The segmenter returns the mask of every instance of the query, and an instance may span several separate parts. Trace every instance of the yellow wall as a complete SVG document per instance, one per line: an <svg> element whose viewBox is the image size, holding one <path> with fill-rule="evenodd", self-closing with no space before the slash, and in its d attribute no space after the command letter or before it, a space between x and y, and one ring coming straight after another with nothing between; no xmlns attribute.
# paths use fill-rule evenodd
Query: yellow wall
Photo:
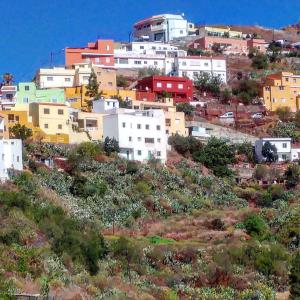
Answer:
<svg viewBox="0 0 300 300"><path fill-rule="evenodd" d="M136 100L136 91L132 90L124 90L118 89L116 90L103 90L104 94L104 97L109 97L118 96L122 98L124 101L126 98L130 98L132 100Z"/></svg>
<svg viewBox="0 0 300 300"><path fill-rule="evenodd" d="M64 134L68 135L69 131L69 125L68 127L69 118L68 107L65 105L53 104L31 103L30 106L30 114L32 117L32 122L35 127L39 127L47 134L51 135Z"/></svg>
<svg viewBox="0 0 300 300"><path fill-rule="evenodd" d="M262 88L262 95L266 108L271 111L276 111L280 107L290 107L291 111L295 112L299 110L300 81L300 76L293 75L292 73L283 72L267 76L266 80Z"/></svg>

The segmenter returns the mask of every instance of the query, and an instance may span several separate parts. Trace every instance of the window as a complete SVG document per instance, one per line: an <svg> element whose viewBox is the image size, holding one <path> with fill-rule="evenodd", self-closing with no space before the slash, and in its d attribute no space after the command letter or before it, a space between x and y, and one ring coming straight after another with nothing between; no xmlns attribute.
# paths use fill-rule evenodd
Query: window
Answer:
<svg viewBox="0 0 300 300"><path fill-rule="evenodd" d="M287 160L287 156L284 154L282 154L282 160L285 160L283 161Z"/></svg>
<svg viewBox="0 0 300 300"><path fill-rule="evenodd" d="M183 66L186 66L186 62L184 60L182 63Z"/></svg>
<svg viewBox="0 0 300 300"><path fill-rule="evenodd" d="M279 86L279 90L284 90L284 86Z"/></svg>
<svg viewBox="0 0 300 300"><path fill-rule="evenodd" d="M108 84L111 88L113 85L113 83L112 82L108 82Z"/></svg>
<svg viewBox="0 0 300 300"><path fill-rule="evenodd" d="M180 30L180 34L183 34L183 30Z"/></svg>
<svg viewBox="0 0 300 300"><path fill-rule="evenodd" d="M44 108L43 112L44 110L44 114L50 114L50 109L48 108Z"/></svg>
<svg viewBox="0 0 300 300"><path fill-rule="evenodd" d="M147 61L144 61L144 64L147 64Z"/></svg>
<svg viewBox="0 0 300 300"><path fill-rule="evenodd" d="M154 138L145 138L145 143L148 144L154 144Z"/></svg>
<svg viewBox="0 0 300 300"><path fill-rule="evenodd" d="M178 84L178 89L183 89L183 84Z"/></svg>
<svg viewBox="0 0 300 300"><path fill-rule="evenodd" d="M138 138L139 143L142 139L141 137L138 137Z"/></svg>
<svg viewBox="0 0 300 300"><path fill-rule="evenodd" d="M53 77L52 76L48 76L50 77L47 77L47 81L53 81Z"/></svg>
<svg viewBox="0 0 300 300"><path fill-rule="evenodd" d="M62 109L58 109L58 115L64 115L64 110Z"/></svg>
<svg viewBox="0 0 300 300"><path fill-rule="evenodd" d="M172 83L167 83L167 88L172 88Z"/></svg>
<svg viewBox="0 0 300 300"><path fill-rule="evenodd" d="M129 137L129 142L133 141L132 140L132 137L130 135Z"/></svg>
<svg viewBox="0 0 300 300"><path fill-rule="evenodd" d="M122 124L123 129L124 128L126 128L126 123L124 121Z"/></svg>
<svg viewBox="0 0 300 300"><path fill-rule="evenodd" d="M154 61L154 65L157 66L158 64L158 62L156 61Z"/></svg>
<svg viewBox="0 0 300 300"><path fill-rule="evenodd" d="M144 49L144 46L140 46L140 49Z"/></svg>
<svg viewBox="0 0 300 300"><path fill-rule="evenodd" d="M161 130L161 126L159 125L157 125L156 128L157 130Z"/></svg>
<svg viewBox="0 0 300 300"><path fill-rule="evenodd" d="M134 64L137 65L141 65L141 61L134 61Z"/></svg>
<svg viewBox="0 0 300 300"><path fill-rule="evenodd" d="M161 143L161 138L157 138L157 142L160 143Z"/></svg>
<svg viewBox="0 0 300 300"><path fill-rule="evenodd" d="M128 64L129 63L128 58L119 58L119 64Z"/></svg>
<svg viewBox="0 0 300 300"><path fill-rule="evenodd" d="M162 83L161 82L157 82L156 86L159 88L163 87L162 86Z"/></svg>
<svg viewBox="0 0 300 300"><path fill-rule="evenodd" d="M62 124L58 124L58 129L61 130L62 130Z"/></svg>
<svg viewBox="0 0 300 300"><path fill-rule="evenodd" d="M276 103L276 98L273 98L273 103Z"/></svg>
<svg viewBox="0 0 300 300"><path fill-rule="evenodd" d="M282 146L283 148L287 148L287 143L283 143Z"/></svg>
<svg viewBox="0 0 300 300"><path fill-rule="evenodd" d="M161 151L157 151L157 157L161 157Z"/></svg>
<svg viewBox="0 0 300 300"><path fill-rule="evenodd" d="M208 67L210 65L208 63L204 63L204 66Z"/></svg>
<svg viewBox="0 0 300 300"><path fill-rule="evenodd" d="M17 157L17 162L21 161L20 160L20 157L18 155Z"/></svg>
<svg viewBox="0 0 300 300"><path fill-rule="evenodd" d="M25 91L29 91L30 89L30 88L27 84L25 87Z"/></svg>
<svg viewBox="0 0 300 300"><path fill-rule="evenodd" d="M96 57L95 60L96 63L99 63L100 62L100 58L98 57Z"/></svg>
<svg viewBox="0 0 300 300"><path fill-rule="evenodd" d="M71 82L71 78L65 78L65 82Z"/></svg>
<svg viewBox="0 0 300 300"><path fill-rule="evenodd" d="M175 124L178 124L176 125L180 124L180 119L175 119Z"/></svg>
<svg viewBox="0 0 300 300"><path fill-rule="evenodd" d="M55 103L57 103L57 98L52 98L52 102Z"/></svg>
<svg viewBox="0 0 300 300"><path fill-rule="evenodd" d="M48 129L48 124L44 124L44 128L47 129Z"/></svg>
<svg viewBox="0 0 300 300"><path fill-rule="evenodd" d="M193 76L198 76L198 72L193 72Z"/></svg>
<svg viewBox="0 0 300 300"><path fill-rule="evenodd" d="M24 97L23 99L23 103L29 103L29 98L28 97Z"/></svg>
<svg viewBox="0 0 300 300"><path fill-rule="evenodd" d="M285 78L285 81L288 82L289 80L289 78Z"/></svg>
<svg viewBox="0 0 300 300"><path fill-rule="evenodd" d="M270 91L270 87L265 87L266 92L267 91Z"/></svg>
<svg viewBox="0 0 300 300"><path fill-rule="evenodd" d="M141 129L141 124L137 124L137 129Z"/></svg>
<svg viewBox="0 0 300 300"><path fill-rule="evenodd" d="M140 157L142 155L142 151L140 150L137 151L137 152Z"/></svg>
<svg viewBox="0 0 300 300"><path fill-rule="evenodd" d="M294 78L293 81L295 84L297 81L297 79Z"/></svg>
<svg viewBox="0 0 300 300"><path fill-rule="evenodd" d="M83 81L88 82L89 80L89 76L83 76Z"/></svg>
<svg viewBox="0 0 300 300"><path fill-rule="evenodd" d="M105 60L106 63L110 63L110 58L108 56Z"/></svg>
<svg viewBox="0 0 300 300"><path fill-rule="evenodd" d="M4 160L5 156L5 154L2 154L2 160Z"/></svg>
<svg viewBox="0 0 300 300"><path fill-rule="evenodd" d="M146 130L149 130L150 128L150 127L147 123L145 126Z"/></svg>
<svg viewBox="0 0 300 300"><path fill-rule="evenodd" d="M109 51L110 50L110 46L108 45L106 45L106 50Z"/></svg>

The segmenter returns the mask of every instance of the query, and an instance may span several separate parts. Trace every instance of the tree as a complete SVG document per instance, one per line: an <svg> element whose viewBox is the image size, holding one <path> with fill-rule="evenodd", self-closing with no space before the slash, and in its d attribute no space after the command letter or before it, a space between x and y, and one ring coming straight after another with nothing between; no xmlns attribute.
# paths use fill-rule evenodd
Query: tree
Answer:
<svg viewBox="0 0 300 300"><path fill-rule="evenodd" d="M99 84L97 80L97 77L94 71L93 69L90 76L88 84L86 87L86 91L85 96L87 96L91 98L90 102L89 100L88 102L88 106L91 107L92 105L92 101L96 99L101 97L103 93L102 90L100 93L99 90Z"/></svg>
<svg viewBox="0 0 300 300"><path fill-rule="evenodd" d="M227 88L225 88L221 93L221 101L226 104L231 100L232 95L231 91Z"/></svg>
<svg viewBox="0 0 300 300"><path fill-rule="evenodd" d="M138 73L138 78L141 79L145 77L158 75L162 75L162 73L158 68L154 67L146 67L141 69L140 69Z"/></svg>
<svg viewBox="0 0 300 300"><path fill-rule="evenodd" d="M109 157L110 155L110 154L114 152L118 153L120 152L119 143L115 138L112 138L106 137L104 143L104 150Z"/></svg>
<svg viewBox="0 0 300 300"><path fill-rule="evenodd" d="M120 87L124 88L128 87L128 82L125 76L121 75L117 75L116 79L117 83L117 86Z"/></svg>
<svg viewBox="0 0 300 300"><path fill-rule="evenodd" d="M300 172L299 166L298 166L295 164L290 164L285 172L286 186L288 189L292 189L296 187L297 186L299 182L299 178Z"/></svg>
<svg viewBox="0 0 300 300"><path fill-rule="evenodd" d="M224 50L224 47L220 46L222 45L218 43L214 43L212 46L212 48L211 48L214 53L218 54L222 54Z"/></svg>
<svg viewBox="0 0 300 300"><path fill-rule="evenodd" d="M21 139L23 141L27 140L29 138L33 135L32 130L24 125L21 125L19 122L9 129L9 131L12 136L13 137L17 139Z"/></svg>
<svg viewBox="0 0 300 300"><path fill-rule="evenodd" d="M131 279L132 281L131 275L132 265L135 263L139 263L141 259L141 251L139 246L135 243L124 237L121 237L113 244L112 249L115 257L119 258L126 269L126 272L131 283Z"/></svg>
<svg viewBox="0 0 300 300"><path fill-rule="evenodd" d="M290 107L286 106L281 107L277 108L276 112L279 118L282 122L286 122L290 120L291 116L291 111Z"/></svg>
<svg viewBox="0 0 300 300"><path fill-rule="evenodd" d="M195 77L194 84L197 89L201 92L207 92L211 93L215 95L219 95L220 93L220 86L222 83L221 78L218 76L214 76L206 72L202 72L196 76Z"/></svg>
<svg viewBox="0 0 300 300"><path fill-rule="evenodd" d="M268 58L267 55L266 55L262 53L258 53L257 55L253 56L252 61L252 67L256 69L267 69L269 64Z"/></svg>
<svg viewBox="0 0 300 300"><path fill-rule="evenodd" d="M290 285L290 293L291 299L295 300L299 300L300 298L300 252L298 251L295 256L292 262L292 267L290 273L289 279Z"/></svg>
<svg viewBox="0 0 300 300"><path fill-rule="evenodd" d="M238 97L246 104L250 103L252 99L258 97L259 93L259 86L257 82L253 80L246 78L241 80L240 80L237 87L233 88L232 93Z"/></svg>
<svg viewBox="0 0 300 300"><path fill-rule="evenodd" d="M299 129L300 127L300 110L298 111L297 112L294 119L295 124Z"/></svg>
<svg viewBox="0 0 300 300"><path fill-rule="evenodd" d="M254 173L254 177L258 180L267 180L269 173L268 168L264 165L256 165L256 167Z"/></svg>
<svg viewBox="0 0 300 300"><path fill-rule="evenodd" d="M275 128L269 130L271 135L274 137L287 137L291 138L293 142L297 142L299 139L299 132L297 131L296 124L292 122L280 122L282 123L278 123Z"/></svg>
<svg viewBox="0 0 300 300"><path fill-rule="evenodd" d="M234 147L230 145L224 140L213 137L209 139L207 144L200 150L195 152L193 156L194 160L204 164L207 167L213 170L214 174L220 177L229 176L233 173L228 169L227 165L235 162L235 154Z"/></svg>
<svg viewBox="0 0 300 300"><path fill-rule="evenodd" d="M279 62L281 61L281 57L282 47L281 43L274 41L272 41L269 45L267 50L269 59L271 63Z"/></svg>
<svg viewBox="0 0 300 300"><path fill-rule="evenodd" d="M194 106L193 106L188 103L180 103L176 105L176 108L178 112L184 112L185 115L189 116L193 115L194 110Z"/></svg>
<svg viewBox="0 0 300 300"><path fill-rule="evenodd" d="M193 154L195 151L199 151L203 146L201 142L195 138L193 137L184 137L177 134L176 134L169 137L169 144L179 153L185 156L191 154Z"/></svg>
<svg viewBox="0 0 300 300"><path fill-rule="evenodd" d="M265 157L267 162L276 162L278 160L277 149L275 145L273 145L268 141L267 141L263 144L262 151L262 156Z"/></svg>
<svg viewBox="0 0 300 300"><path fill-rule="evenodd" d="M3 85L7 86L12 85L13 81L13 75L10 73L6 73L2 75L3 79L2 85Z"/></svg>
<svg viewBox="0 0 300 300"><path fill-rule="evenodd" d="M258 215L254 213L249 214L243 223L248 234L254 237L262 238L266 233L267 231L267 226L263 218Z"/></svg>

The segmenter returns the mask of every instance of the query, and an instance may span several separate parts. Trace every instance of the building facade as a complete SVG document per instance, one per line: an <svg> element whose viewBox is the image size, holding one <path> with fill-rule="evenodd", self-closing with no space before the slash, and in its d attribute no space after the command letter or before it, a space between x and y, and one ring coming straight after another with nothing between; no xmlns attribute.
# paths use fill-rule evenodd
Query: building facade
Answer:
<svg viewBox="0 0 300 300"><path fill-rule="evenodd" d="M5 110L10 109L15 106L16 102L17 86L13 85L2 85L0 89L0 105L2 110Z"/></svg>
<svg viewBox="0 0 300 300"><path fill-rule="evenodd" d="M95 42L88 43L88 45L84 47L72 48L65 48L65 64L70 67L75 64L86 63L91 63L101 67L114 67L114 42L111 40L98 40Z"/></svg>
<svg viewBox="0 0 300 300"><path fill-rule="evenodd" d="M266 109L271 111L275 111L281 107L289 107L293 113L299 110L300 98L300 75L294 75L293 73L285 72L281 72L279 73L273 74L266 77L263 83L261 91L261 95L263 99Z"/></svg>
<svg viewBox="0 0 300 300"><path fill-rule="evenodd" d="M277 151L278 158L278 162L282 162L289 161L293 160L292 153L292 143L291 138L263 138L261 139L256 141L255 144L255 150L256 156L259 162L261 162L267 160L263 157L262 152L263 145L267 142L269 142L276 147Z"/></svg>
<svg viewBox="0 0 300 300"><path fill-rule="evenodd" d="M119 111L118 113L104 116L103 121L103 137L115 138L119 142L120 152L120 156L130 160L145 162L153 158L158 159L163 163L165 163L167 158L167 137L165 133L165 119L163 111L161 110L133 111L135 110L127 111L129 110L123 112Z"/></svg>
<svg viewBox="0 0 300 300"><path fill-rule="evenodd" d="M175 103L182 102L188 102L192 101L193 97L193 82L189 79L181 77L157 76L147 77L142 79L138 81L137 88L137 100L147 100L151 101L156 100L159 98L166 98L167 95L169 98L173 98Z"/></svg>
<svg viewBox="0 0 300 300"><path fill-rule="evenodd" d="M195 34L196 30L195 29L194 24L190 23L181 15L165 14L154 16L140 21L134 24L134 37L139 40L157 41L168 42L173 40L179 38L185 37L191 34Z"/></svg>
<svg viewBox="0 0 300 300"><path fill-rule="evenodd" d="M22 154L22 141L18 139L0 139L0 180L3 181L9 179L9 170L14 171L14 170L18 171L22 171L23 169Z"/></svg>
<svg viewBox="0 0 300 300"><path fill-rule="evenodd" d="M193 80L199 75L204 72L209 74L213 76L219 77L223 83L227 83L227 74L226 59L223 57L217 58L219 57L209 57L189 56L184 57L175 57L175 65L176 75L180 77L187 77L192 80Z"/></svg>

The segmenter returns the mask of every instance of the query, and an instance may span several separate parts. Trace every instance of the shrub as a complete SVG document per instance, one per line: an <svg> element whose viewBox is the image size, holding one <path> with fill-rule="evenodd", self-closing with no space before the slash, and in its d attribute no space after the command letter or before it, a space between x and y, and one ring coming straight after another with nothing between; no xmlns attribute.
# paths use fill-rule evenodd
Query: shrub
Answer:
<svg viewBox="0 0 300 300"><path fill-rule="evenodd" d="M290 291L291 299L300 299L300 252L297 252L292 262L292 266L290 274Z"/></svg>
<svg viewBox="0 0 300 300"><path fill-rule="evenodd" d="M193 156L194 160L199 162L203 164L207 167L213 170L215 175L221 177L228 176L232 174L230 170L227 167L227 165L234 162L235 158L234 147L230 145L224 140L213 137L209 139L207 144L199 151L195 152Z"/></svg>
<svg viewBox="0 0 300 300"><path fill-rule="evenodd" d="M169 144L179 153L185 156L187 156L190 154L192 154L200 150L203 146L203 145L200 141L193 137L184 137L177 134L174 135L169 137Z"/></svg>
<svg viewBox="0 0 300 300"><path fill-rule="evenodd" d="M263 238L267 232L267 226L263 218L256 214L252 213L251 214L247 216L243 223L248 234L254 237L261 238Z"/></svg>
<svg viewBox="0 0 300 300"><path fill-rule="evenodd" d="M114 138L110 139L109 137L106 137L104 143L104 150L109 157L113 152L119 153L120 151L119 144L117 140Z"/></svg>
<svg viewBox="0 0 300 300"><path fill-rule="evenodd" d="M217 219L213 219L211 223L211 226L213 230L218 230L223 231L225 229L224 222L219 218L215 218Z"/></svg>
<svg viewBox="0 0 300 300"><path fill-rule="evenodd" d="M256 178L258 180L267 180L268 178L268 174L269 172L267 167L263 165L256 165L256 167L254 173L254 178Z"/></svg>
<svg viewBox="0 0 300 300"><path fill-rule="evenodd" d="M300 170L298 165L292 164L291 166L290 164L285 172L286 183L286 187L289 189L293 189L294 188L298 185L299 181Z"/></svg>

